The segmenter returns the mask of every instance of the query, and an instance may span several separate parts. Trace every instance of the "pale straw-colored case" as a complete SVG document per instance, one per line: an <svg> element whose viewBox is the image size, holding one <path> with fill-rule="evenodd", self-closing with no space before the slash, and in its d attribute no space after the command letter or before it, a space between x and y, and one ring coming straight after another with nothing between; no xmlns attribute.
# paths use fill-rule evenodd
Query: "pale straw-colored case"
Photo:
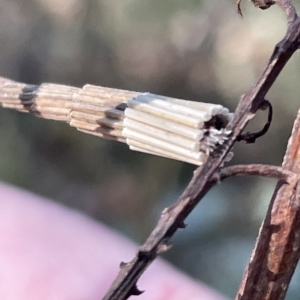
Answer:
<svg viewBox="0 0 300 300"><path fill-rule="evenodd" d="M230 132L225 128L232 116L228 109L221 105L176 99L148 93L141 93L89 85L85 85L82 89L68 86L46 83L39 86L20 83L4 78L0 78L0 106L16 109L23 112L29 112L40 117L67 122L81 131L108 139L115 140L129 144L130 149L174 159L198 165L202 165L210 154L226 141Z"/></svg>

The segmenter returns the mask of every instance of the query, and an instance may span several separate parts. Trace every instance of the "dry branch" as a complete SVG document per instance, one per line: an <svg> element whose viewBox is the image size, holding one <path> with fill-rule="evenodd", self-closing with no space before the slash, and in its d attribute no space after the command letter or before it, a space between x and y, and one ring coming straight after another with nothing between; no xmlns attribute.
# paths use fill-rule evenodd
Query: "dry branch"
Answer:
<svg viewBox="0 0 300 300"><path fill-rule="evenodd" d="M294 179L295 175L294 173L290 171L277 166L257 164L251 164L247 165L236 165L224 168L217 173L212 177L212 181L222 181L230 177L244 175L261 176L275 178L279 179L287 183L289 183Z"/></svg>
<svg viewBox="0 0 300 300"><path fill-rule="evenodd" d="M292 174L289 178L289 184L282 180L278 182L262 227L261 227L259 236L248 266L245 272L243 280L235 300L280 300L284 299L289 284L298 262L300 255L300 208L299 189L300 167L300 110L299 110L288 145L285 157L281 169Z"/></svg>

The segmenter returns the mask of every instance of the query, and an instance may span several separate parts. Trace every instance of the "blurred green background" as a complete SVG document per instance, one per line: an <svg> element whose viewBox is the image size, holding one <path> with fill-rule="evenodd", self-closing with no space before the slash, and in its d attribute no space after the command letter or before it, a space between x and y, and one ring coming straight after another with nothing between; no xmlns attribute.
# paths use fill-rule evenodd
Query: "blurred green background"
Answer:
<svg viewBox="0 0 300 300"><path fill-rule="evenodd" d="M284 35L286 27L285 15L275 6L265 11L257 10L247 1L242 2L244 18L237 16L235 0L124 0L120 1L102 0L0 0L0 74L11 79L34 84L49 82L72 85L80 87L87 83L111 87L159 94L198 101L220 103L234 111L240 97L255 81L266 64L274 46ZM80 211L118 230L138 243L143 243L155 225L163 208L175 202L192 176L194 166L170 160L130 151L127 146L81 133L63 123L39 119L32 116L0 108L0 180L10 183L48 197ZM235 294L255 242L259 227L267 208L276 180L261 178L240 177L230 179L212 189L187 220L188 227L178 232L172 241L174 247L163 256L174 265L232 298ZM229 163L264 163L280 165L284 154L291 128L299 106L300 81L300 61L297 53L284 70L267 96L274 106L274 120L268 133L254 144L248 145L240 143L234 147L235 158ZM300 272L296 272L287 299L296 299L299 295ZM253 130L261 128L266 120L266 113L262 111L248 127Z"/></svg>

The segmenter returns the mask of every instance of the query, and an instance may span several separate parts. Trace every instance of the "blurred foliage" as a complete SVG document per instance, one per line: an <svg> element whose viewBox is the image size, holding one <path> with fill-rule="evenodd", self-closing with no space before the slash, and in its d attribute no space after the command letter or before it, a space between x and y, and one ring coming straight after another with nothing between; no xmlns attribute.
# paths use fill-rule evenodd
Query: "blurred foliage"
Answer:
<svg viewBox="0 0 300 300"><path fill-rule="evenodd" d="M266 64L274 46L284 35L286 26L284 14L275 6L265 12L254 8L247 2L243 2L244 20L236 14L235 1L203 0L124 0L120 1L102 0L81 1L77 0L0 0L0 67L2 76L28 83L52 82L81 86L87 83L132 90L145 91L192 100L220 103L234 110L240 96L257 78ZM80 133L65 124L43 120L8 110L0 109L0 179L51 198L79 210L115 228L140 243L144 241L158 219L163 208L174 203L191 177L194 166L130 151L126 146ZM165 256L170 261L195 277L213 286L233 298L254 245L257 234L276 181L258 178L234 178L213 189L205 198L187 220L188 227L176 235L173 241L175 245ZM231 163L262 163L281 164L287 141L299 104L300 60L296 55L284 70L269 93L267 98L273 103L275 112L273 124L268 134L252 145L238 144L235 148L235 157ZM254 129L261 128L266 118L266 113L259 113L248 128ZM300 288L294 283L290 289L290 299L295 299Z"/></svg>

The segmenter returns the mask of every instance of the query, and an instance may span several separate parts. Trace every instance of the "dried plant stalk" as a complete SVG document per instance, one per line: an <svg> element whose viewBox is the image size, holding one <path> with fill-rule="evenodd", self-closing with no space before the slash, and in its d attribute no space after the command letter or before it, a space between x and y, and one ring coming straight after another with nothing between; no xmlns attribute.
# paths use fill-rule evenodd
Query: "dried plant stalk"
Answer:
<svg viewBox="0 0 300 300"><path fill-rule="evenodd" d="M283 162L282 169L290 172L289 181L283 180L279 181L272 198L267 214L260 230L259 236L248 266L245 272L243 280L235 300L283 300L286 294L287 289L300 257L300 202L299 195L300 163L300 110L299 110L288 145L285 157Z"/></svg>

